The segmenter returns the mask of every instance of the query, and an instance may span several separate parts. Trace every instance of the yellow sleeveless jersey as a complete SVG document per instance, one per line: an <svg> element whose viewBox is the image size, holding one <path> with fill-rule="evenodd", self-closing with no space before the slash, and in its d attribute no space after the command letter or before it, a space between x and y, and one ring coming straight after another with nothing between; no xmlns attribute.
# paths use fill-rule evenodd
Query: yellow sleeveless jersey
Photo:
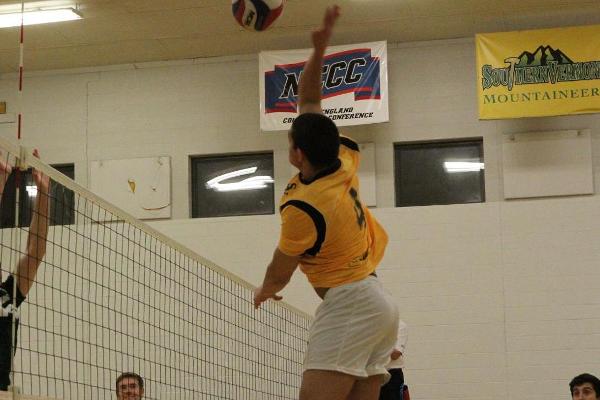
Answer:
<svg viewBox="0 0 600 400"><path fill-rule="evenodd" d="M360 203L357 173L360 157L358 145L348 138L342 137L338 161L331 167L321 172L310 181L303 180L299 174L290 180L281 199L280 210L282 223L280 241L278 247L282 253L292 256L300 256L300 268L307 276L313 287L333 287L363 279L373 272L383 256L388 239L386 232L366 208Z"/></svg>

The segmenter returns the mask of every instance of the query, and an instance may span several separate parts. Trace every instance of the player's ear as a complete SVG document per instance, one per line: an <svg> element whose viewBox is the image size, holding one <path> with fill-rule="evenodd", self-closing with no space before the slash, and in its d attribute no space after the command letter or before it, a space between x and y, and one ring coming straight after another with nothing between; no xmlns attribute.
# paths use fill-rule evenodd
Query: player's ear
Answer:
<svg viewBox="0 0 600 400"><path fill-rule="evenodd" d="M298 160L300 163L303 163L308 160L307 159L306 155L303 150L298 147L296 150L297 150L297 154Z"/></svg>
<svg viewBox="0 0 600 400"><path fill-rule="evenodd" d="M296 146L292 145L291 144L289 151L290 162L295 166L298 167L304 158L304 154L300 148Z"/></svg>

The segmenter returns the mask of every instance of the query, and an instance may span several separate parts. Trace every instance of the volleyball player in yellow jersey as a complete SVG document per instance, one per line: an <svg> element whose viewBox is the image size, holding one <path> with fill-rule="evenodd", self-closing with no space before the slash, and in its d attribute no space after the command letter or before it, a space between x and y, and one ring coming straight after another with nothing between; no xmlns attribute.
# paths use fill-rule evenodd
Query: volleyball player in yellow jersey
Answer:
<svg viewBox="0 0 600 400"><path fill-rule="evenodd" d="M257 308L268 299L282 299L277 293L286 286L298 264L323 301L317 311L310 331L299 400L376 400L387 372L385 367L395 343L398 323L397 307L375 276L374 272L387 244L387 234L360 201L357 174L360 153L357 144L346 138L341 138L334 123L321 112L321 76L324 54L335 22L340 14L336 5L327 9L322 26L312 34L313 52L306 64L299 85L299 100L300 114L293 124L289 136L289 161L301 172L289 182L282 198L280 208L282 221L280 242L267 269L263 284L254 293L254 303Z"/></svg>

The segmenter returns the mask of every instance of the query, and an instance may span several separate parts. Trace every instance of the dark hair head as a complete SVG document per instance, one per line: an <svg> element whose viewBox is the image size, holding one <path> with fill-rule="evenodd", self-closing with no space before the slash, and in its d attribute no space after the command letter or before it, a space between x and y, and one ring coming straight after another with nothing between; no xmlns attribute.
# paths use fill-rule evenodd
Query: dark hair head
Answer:
<svg viewBox="0 0 600 400"><path fill-rule="evenodd" d="M571 395L573 394L574 387L582 385L586 383L592 384L596 393L596 398L600 398L600 379L593 375L586 373L577 376L573 378L569 384Z"/></svg>
<svg viewBox="0 0 600 400"><path fill-rule="evenodd" d="M290 132L294 147L300 148L303 152L312 166L319 168L327 167L337 160L339 153L340 139L338 130L334 122L329 118L322 114L314 113L305 113L300 115L294 120Z"/></svg>
<svg viewBox="0 0 600 400"><path fill-rule="evenodd" d="M139 375L135 373L131 372L127 372L123 373L117 378L116 383L116 387L117 393L119 390L119 384L123 379L128 378L133 378L137 380L139 386L143 389L144 387L144 383L143 378Z"/></svg>

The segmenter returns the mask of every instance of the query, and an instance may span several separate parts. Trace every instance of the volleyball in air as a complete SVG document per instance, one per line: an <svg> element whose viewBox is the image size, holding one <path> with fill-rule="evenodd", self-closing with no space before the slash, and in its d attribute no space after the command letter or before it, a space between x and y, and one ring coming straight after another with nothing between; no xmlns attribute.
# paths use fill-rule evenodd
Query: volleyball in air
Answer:
<svg viewBox="0 0 600 400"><path fill-rule="evenodd" d="M232 0L232 12L237 22L243 27L249 30L256 31L262 31L268 28L279 18L282 13L284 4L284 0Z"/></svg>

